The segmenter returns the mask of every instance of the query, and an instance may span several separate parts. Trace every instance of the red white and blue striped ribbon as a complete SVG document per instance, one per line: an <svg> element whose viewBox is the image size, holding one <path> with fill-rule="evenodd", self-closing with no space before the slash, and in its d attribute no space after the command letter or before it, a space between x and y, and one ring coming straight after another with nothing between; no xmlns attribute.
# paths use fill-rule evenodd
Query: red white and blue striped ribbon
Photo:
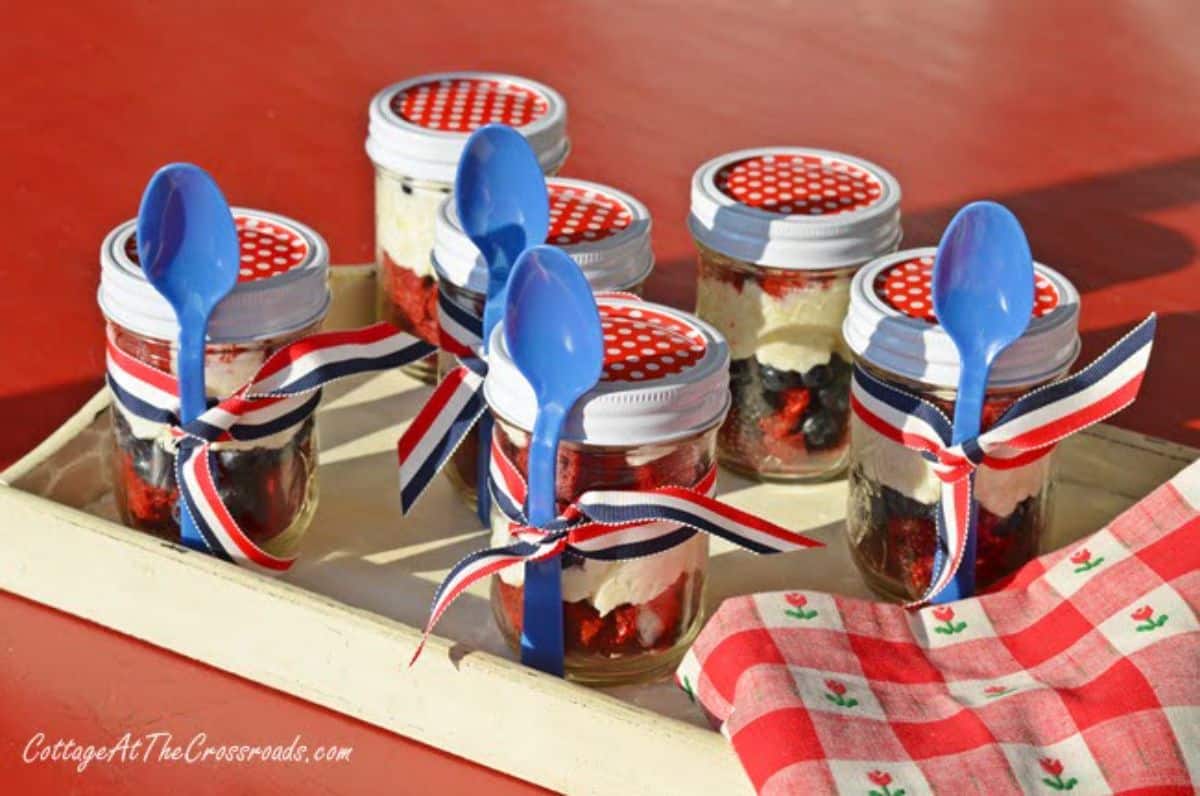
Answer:
<svg viewBox="0 0 1200 796"><path fill-rule="evenodd" d="M877 378L858 367L854 369L851 404L857 417L880 434L919 453L931 462L935 474L943 482L937 515L938 541L931 584L921 598L910 605L926 603L952 580L961 563L972 518L974 473L980 465L999 470L1020 467L1048 455L1059 441L1120 411L1135 400L1149 361L1157 319L1151 315L1084 369L1070 377L1030 391L1014 401L989 429L976 438L952 446L952 421L934 404Z"/></svg>
<svg viewBox="0 0 1200 796"><path fill-rule="evenodd" d="M429 399L404 432L397 444L402 512L407 514L466 437L487 412L482 392L487 370L481 337L483 318L474 308L458 303L444 291L439 293L439 342L441 349L455 356L458 363L437 385ZM480 473L484 473L490 442L490 423L480 427ZM596 296L640 300L635 294L622 292L602 292ZM486 500L487 496L481 489L480 498Z"/></svg>
<svg viewBox="0 0 1200 796"><path fill-rule="evenodd" d="M178 384L174 376L144 363L118 348L110 336L107 347L107 381L115 401L131 415L166 426L176 443L176 479L186 509L194 519L208 554L263 572L275 575L288 569L295 559L275 556L263 550L241 530L219 496L215 477L212 444L230 441L250 441L287 431L304 422L318 407L321 387L343 377L395 368L421 359L437 350L433 346L384 322L362 329L315 334L288 345L270 355L249 382L186 425L179 422Z"/></svg>
<svg viewBox="0 0 1200 796"><path fill-rule="evenodd" d="M451 603L474 583L511 566L546 559L569 551L584 558L608 561L633 559L659 553L684 543L698 532L711 533L751 552L769 554L823 546L820 542L714 499L717 471L713 467L698 483L690 487L665 485L651 490L593 490L581 495L544 529L529 526L523 509L527 495L526 482L511 460L493 444L490 463L490 485L493 503L508 519L512 544L478 551L463 558L450 571L437 590L424 633L426 638ZM412 659L419 657L424 639Z"/></svg>
<svg viewBox="0 0 1200 796"><path fill-rule="evenodd" d="M397 444L402 512L407 513L484 414L486 407L482 391L487 366L482 353L482 316L473 309L456 303L443 290L439 295L439 343L441 348L457 358L457 364L436 386L429 399L404 432Z"/></svg>

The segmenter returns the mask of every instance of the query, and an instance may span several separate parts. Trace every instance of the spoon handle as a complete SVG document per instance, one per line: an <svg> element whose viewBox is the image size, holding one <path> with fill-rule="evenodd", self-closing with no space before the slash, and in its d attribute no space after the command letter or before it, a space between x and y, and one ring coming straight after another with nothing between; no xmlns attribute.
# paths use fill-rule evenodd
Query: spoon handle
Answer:
<svg viewBox="0 0 1200 796"><path fill-rule="evenodd" d="M488 297L485 302L483 317L483 348L486 355L491 333L503 317L506 299L504 285L499 285L494 291L489 283Z"/></svg>
<svg viewBox="0 0 1200 796"><path fill-rule="evenodd" d="M180 327L177 368L180 397L180 420L185 424L195 419L206 410L205 376L205 342L208 317L202 314L185 312L179 317ZM193 549L204 549L205 545L188 510L181 504L179 508L179 520L182 544Z"/></svg>
<svg viewBox="0 0 1200 796"><path fill-rule="evenodd" d="M981 428L982 415L991 363L987 359L960 355L962 367L955 402L952 437L953 445L977 437ZM975 589L975 571L977 540L977 504L972 500L968 515L968 531L965 539L961 565L951 582L930 601L936 604L946 603L973 596ZM940 549L937 555L941 557Z"/></svg>
<svg viewBox="0 0 1200 796"><path fill-rule="evenodd" d="M522 663L559 677L563 676L563 661L564 647L560 556L555 556L547 560L530 562L525 565L524 592L524 621L521 639L521 655ZM528 463L528 519L531 525L542 528L556 517L556 469L557 449L566 412L563 407L556 404L547 404L539 407L530 444Z"/></svg>

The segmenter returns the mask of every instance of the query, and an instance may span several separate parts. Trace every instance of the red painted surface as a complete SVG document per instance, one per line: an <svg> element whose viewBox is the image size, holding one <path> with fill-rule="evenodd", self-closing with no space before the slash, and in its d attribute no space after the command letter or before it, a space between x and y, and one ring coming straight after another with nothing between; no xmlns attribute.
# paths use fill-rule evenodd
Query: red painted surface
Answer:
<svg viewBox="0 0 1200 796"><path fill-rule="evenodd" d="M427 792L432 783L447 794L538 794L542 790L360 722L232 676L24 600L0 592L0 758L0 780L6 793L59 794L71 793L386 794ZM185 749L202 733L192 750L198 752L208 746L291 746L296 737L312 757L318 747L351 747L347 762L251 763L165 761L160 755L167 744ZM128 755L119 762L93 762L77 773L77 762L22 762L36 756L43 742L30 742L40 732L49 748L59 739L73 739L83 745L114 745L128 732L148 749L153 734L159 734L148 763Z"/></svg>
<svg viewBox="0 0 1200 796"><path fill-rule="evenodd" d="M1068 274L1084 294L1085 355L1093 355L1151 309L1163 314L1159 340L1142 399L1117 422L1148 433L1200 445L1200 372L1192 362L1200 331L1200 85L1200 8L1192 4L1010 3L801 4L720 2L612 4L461 0L451 6L366 0L352 4L232 2L144 4L120 0L103 4L29 4L6 9L0 67L7 80L0 132L0 169L8 193L0 227L9 252L0 262L0 405L11 420L0 440L0 460L12 461L64 420L101 382L100 317L94 306L98 245L109 227L134 214L142 186L157 165L180 158L200 163L215 175L233 202L291 215L320 229L339 262L369 261L372 250L371 170L362 149L368 99L383 84L422 72L460 68L504 69L548 82L567 97L574 150L563 173L627 189L651 208L659 267L649 286L650 297L690 306L695 266L684 222L691 169L719 152L765 144L799 144L845 150L885 166L903 185L906 244L931 244L958 205L983 196L1007 203L1025 223L1036 257ZM73 728L204 726L211 732L275 735L309 720L314 738L362 737L377 745L347 772L271 772L273 786L293 792L349 792L351 782L409 791L436 781L451 790L484 782L485 771L12 599L0 600L5 682L4 743L27 736L38 722ZM104 790L105 779L21 768L16 774L44 790ZM120 780L127 789L160 791L182 780L148 766ZM258 781L225 780L234 790L261 791ZM516 792L519 786L497 780L486 792Z"/></svg>

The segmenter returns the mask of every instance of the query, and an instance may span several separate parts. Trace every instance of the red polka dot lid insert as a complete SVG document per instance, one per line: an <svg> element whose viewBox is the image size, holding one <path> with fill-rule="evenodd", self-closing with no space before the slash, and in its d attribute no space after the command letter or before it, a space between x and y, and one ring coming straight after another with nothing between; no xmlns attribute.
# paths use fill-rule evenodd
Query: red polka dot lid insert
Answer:
<svg viewBox="0 0 1200 796"><path fill-rule="evenodd" d="M910 317L937 324L933 306L931 288L932 273L934 260L933 256L921 256L894 264L881 272L875 279L874 287L876 294L894 309ZM1046 277L1035 273L1035 292L1033 318L1039 318L1056 308L1060 302L1058 291Z"/></svg>
<svg viewBox="0 0 1200 796"><path fill-rule="evenodd" d="M604 382L646 382L681 373L694 365L704 357L707 349L706 339L700 330L678 319L645 307L601 303L599 307L605 344L605 357L602 378Z"/></svg>
<svg viewBox="0 0 1200 796"><path fill-rule="evenodd" d="M575 245L605 239L621 233L629 227L633 219L632 209L619 199L594 190L549 182L547 186L550 202L550 228L546 241L558 245Z"/></svg>
<svg viewBox="0 0 1200 796"><path fill-rule="evenodd" d="M488 123L501 123L514 127L522 127L544 116L550 107L547 99L533 89L510 82L484 78L461 77L434 80L410 86L393 95L389 103L392 111L405 121L430 130L454 133L468 133Z"/></svg>
<svg viewBox="0 0 1200 796"><path fill-rule="evenodd" d="M884 189L881 180L869 171L855 164L838 159L807 154L779 153L749 157L726 165L717 172L714 179L718 190L743 205L782 215L835 215L863 210L877 203L883 195Z"/></svg>
<svg viewBox="0 0 1200 796"><path fill-rule="evenodd" d="M240 246L239 283L254 282L282 274L306 262L310 252L309 244L301 234L283 225L259 218L243 215L236 215L235 220ZM134 265L139 265L135 236L131 234L126 242L124 250L126 255Z"/></svg>

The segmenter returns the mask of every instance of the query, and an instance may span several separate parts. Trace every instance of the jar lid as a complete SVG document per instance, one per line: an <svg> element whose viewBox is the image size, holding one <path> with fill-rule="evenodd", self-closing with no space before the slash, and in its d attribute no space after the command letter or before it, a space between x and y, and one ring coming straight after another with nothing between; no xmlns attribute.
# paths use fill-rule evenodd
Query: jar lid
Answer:
<svg viewBox="0 0 1200 796"><path fill-rule="evenodd" d="M935 247L905 250L873 261L859 271L852 281L849 311L842 330L853 353L871 364L904 378L941 388L955 389L959 376L959 360L956 347L933 315L931 284ZM1063 374L1077 358L1081 346L1078 333L1079 293L1065 277L1045 265L1035 263L1035 297L1033 317L1025 333L995 360L989 381L991 387L1014 388L1042 383Z"/></svg>
<svg viewBox="0 0 1200 796"><path fill-rule="evenodd" d="M449 72L416 77L390 86L377 93L369 105L369 125L366 150L373 163L411 178L452 184L463 148L471 131L488 123L502 123L517 129L528 141L545 173L554 173L563 162L570 148L566 130L566 103L558 93L543 84L524 78L501 74L478 72Z"/></svg>
<svg viewBox="0 0 1200 796"><path fill-rule="evenodd" d="M590 444L629 447L694 435L720 421L729 408L728 372L729 358L727 343L713 327L689 314L666 306L619 297L599 296L597 300L605 339L604 371L599 384L576 403L564 424L563 439ZM537 409L534 391L512 361L504 341L503 325L497 325L490 342L485 397L494 413L527 431L533 428Z"/></svg>
<svg viewBox="0 0 1200 796"><path fill-rule="evenodd" d="M550 223L547 242L563 249L578 265L595 290L627 290L646 278L654 264L650 233L651 223L648 208L628 194L606 186L579 180L553 178L546 181L550 204ZM473 243L462 230L452 195L441 204L436 220L433 262L439 278L477 293L487 293L487 264Z"/></svg>
<svg viewBox="0 0 1200 796"><path fill-rule="evenodd" d="M327 281L330 254L324 240L311 228L279 215L259 210L232 208L241 250L241 264L237 286L215 309L209 323L208 338L212 343L233 342L268 338L305 328L323 318L331 301ZM146 279L139 263L135 238L136 220L131 218L108 233L100 249L101 276L97 302L106 318L136 333L163 340L176 340L179 329L173 309Z"/></svg>
<svg viewBox="0 0 1200 796"><path fill-rule="evenodd" d="M814 270L858 264L895 249L901 237L899 183L887 171L867 161L831 151L793 147L770 147L727 153L705 163L693 174L689 226L696 241L726 256L749 263L787 269Z"/></svg>

